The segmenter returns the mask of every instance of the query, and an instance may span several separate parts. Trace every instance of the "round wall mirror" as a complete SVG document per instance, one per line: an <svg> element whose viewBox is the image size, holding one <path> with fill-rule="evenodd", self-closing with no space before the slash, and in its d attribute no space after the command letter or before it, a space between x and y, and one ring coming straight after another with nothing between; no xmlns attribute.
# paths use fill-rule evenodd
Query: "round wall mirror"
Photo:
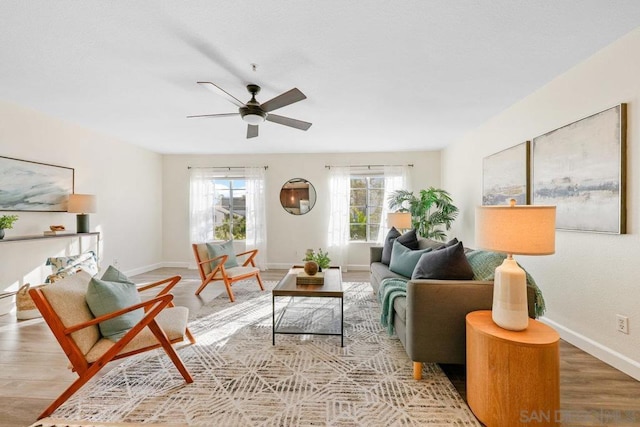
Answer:
<svg viewBox="0 0 640 427"><path fill-rule="evenodd" d="M315 189L311 183L305 179L301 178L294 178L286 182L282 187L280 194L280 201L283 208L292 215L304 215L312 209L316 202L316 193Z"/></svg>

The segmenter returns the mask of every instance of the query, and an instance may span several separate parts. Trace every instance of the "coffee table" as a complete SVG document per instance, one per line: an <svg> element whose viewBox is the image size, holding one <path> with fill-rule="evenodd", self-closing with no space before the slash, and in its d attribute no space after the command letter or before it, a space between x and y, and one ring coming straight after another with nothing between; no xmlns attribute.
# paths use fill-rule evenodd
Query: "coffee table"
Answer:
<svg viewBox="0 0 640 427"><path fill-rule="evenodd" d="M296 285L297 274L303 270L303 266L293 266L272 291L272 344L275 345L275 334L321 335L332 335L341 337L341 346L344 347L344 296L341 271L340 267L330 267L323 270L325 282L321 285ZM280 297L288 297L289 300L276 318L276 300ZM326 301L320 299L339 299L339 304Z"/></svg>

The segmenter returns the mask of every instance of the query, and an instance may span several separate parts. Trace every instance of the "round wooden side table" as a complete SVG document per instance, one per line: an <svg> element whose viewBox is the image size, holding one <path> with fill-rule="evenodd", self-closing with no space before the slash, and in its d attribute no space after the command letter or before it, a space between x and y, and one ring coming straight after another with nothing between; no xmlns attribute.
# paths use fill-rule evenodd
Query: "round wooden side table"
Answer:
<svg viewBox="0 0 640 427"><path fill-rule="evenodd" d="M560 424L559 367L559 334L552 328L533 319L529 319L528 328L522 331L512 331L501 328L492 321L491 311L476 311L466 315L466 336L467 362L466 375L468 404L478 419L489 427L537 426L554 426Z"/></svg>

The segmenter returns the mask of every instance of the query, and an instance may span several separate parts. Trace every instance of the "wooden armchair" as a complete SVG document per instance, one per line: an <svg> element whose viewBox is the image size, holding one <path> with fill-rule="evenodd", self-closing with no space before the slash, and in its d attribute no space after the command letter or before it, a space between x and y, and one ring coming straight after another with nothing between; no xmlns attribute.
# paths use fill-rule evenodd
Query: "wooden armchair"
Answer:
<svg viewBox="0 0 640 427"><path fill-rule="evenodd" d="M139 287L140 292L159 286L165 285L159 293L153 298L115 312L95 318L87 305L85 298L90 277L84 270L50 285L32 289L28 292L70 361L70 368L78 374L79 378L74 382L40 415L39 419L49 416L98 372L107 362L162 347L188 384L194 381L171 344L182 341L186 338L194 345L195 339L187 327L188 308L184 307L175 307L172 301L174 296L168 292L181 280L179 275ZM145 309L144 317L121 338L115 342L102 337L98 324L104 321L141 308Z"/></svg>
<svg viewBox="0 0 640 427"><path fill-rule="evenodd" d="M224 264L228 260L228 255L222 255L211 259L207 248L206 243L193 243L192 247L202 282L199 288L196 290L195 295L199 295L208 284L214 281L223 281L227 291L230 301L234 303L235 299L231 286L235 282L248 278L255 277L262 291L264 288L259 270L255 265L254 259L258 252L256 249L236 254L236 257L248 256L241 266L229 268L225 268ZM218 263L214 269L212 263Z"/></svg>

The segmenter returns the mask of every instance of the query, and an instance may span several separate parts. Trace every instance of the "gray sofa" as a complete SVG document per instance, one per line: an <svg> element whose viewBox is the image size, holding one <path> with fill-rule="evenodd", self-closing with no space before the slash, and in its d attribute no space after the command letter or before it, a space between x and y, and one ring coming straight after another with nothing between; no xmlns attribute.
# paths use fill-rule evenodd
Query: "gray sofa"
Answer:
<svg viewBox="0 0 640 427"><path fill-rule="evenodd" d="M491 309L493 297L493 281L459 280L420 280L408 280L406 297L397 297L394 302L394 326L397 335L414 365L414 378L421 379L422 362L452 364L465 364L466 352L465 315L473 311ZM388 266L381 262L383 247L370 247L370 280L376 297L382 280L391 277L409 279L390 271ZM528 286L528 304L530 317L535 318L535 291ZM419 249L441 246L442 242L419 238Z"/></svg>

